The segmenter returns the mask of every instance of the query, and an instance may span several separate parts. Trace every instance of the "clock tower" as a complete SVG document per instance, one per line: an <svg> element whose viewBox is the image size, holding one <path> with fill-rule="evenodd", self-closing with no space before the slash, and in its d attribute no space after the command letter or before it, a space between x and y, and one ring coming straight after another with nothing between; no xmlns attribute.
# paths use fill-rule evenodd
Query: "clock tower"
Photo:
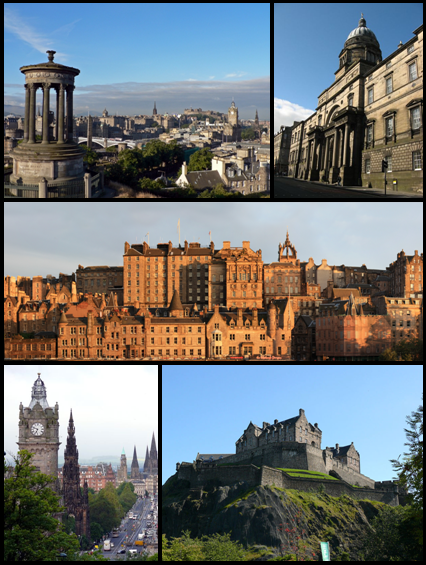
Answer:
<svg viewBox="0 0 426 565"><path fill-rule="evenodd" d="M235 105L235 103L233 100L232 103L228 111L228 115L227 122L224 126L224 134L226 137L226 141L241 141L241 134L240 127L238 123L238 109Z"/></svg>
<svg viewBox="0 0 426 565"><path fill-rule="evenodd" d="M238 109L235 105L234 101L233 100L230 109L229 107L228 114L228 123L232 125L233 126L238 126Z"/></svg>
<svg viewBox="0 0 426 565"><path fill-rule="evenodd" d="M20 450L25 449L34 454L32 464L36 466L37 470L45 474L52 475L57 478L58 474L59 426L59 408L57 402L54 408L48 405L46 393L46 388L38 373L38 377L32 388L31 402L28 407L24 408L21 401L19 409L19 438L18 445Z"/></svg>

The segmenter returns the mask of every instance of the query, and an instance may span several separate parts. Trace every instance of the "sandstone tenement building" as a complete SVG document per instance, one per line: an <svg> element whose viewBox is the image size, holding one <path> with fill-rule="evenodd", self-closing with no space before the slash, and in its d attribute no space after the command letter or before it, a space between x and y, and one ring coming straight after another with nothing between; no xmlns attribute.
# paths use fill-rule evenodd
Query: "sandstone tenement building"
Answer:
<svg viewBox="0 0 426 565"><path fill-rule="evenodd" d="M263 262L261 250L252 251L249 241L243 241L241 247L231 247L231 242L225 240L221 249L215 249L213 241L207 246L187 242L174 246L171 241L152 248L146 243L124 246L123 267L78 267L77 276L60 274L59 280L51 277L4 277L4 312L5 356L14 359L69 359L214 358L253 356L303 360L377 360L384 349L404 338L422 338L423 254L406 255L403 250L385 271L365 266L328 265L326 258L316 265L312 257L307 261L300 260L287 232L285 242L278 245L278 260L268 264ZM293 327L301 315L310 336L292 340ZM312 351L306 351L306 343L312 343Z"/></svg>
<svg viewBox="0 0 426 565"><path fill-rule="evenodd" d="M275 420L273 425L265 422L261 428L251 422L237 442L235 455L221 454L198 454L194 463L177 463L177 475L180 480L189 481L190 487L200 489L221 485L229 485L243 480L251 486L268 484L286 488L293 488L301 490L316 490L321 484L327 493L336 496L349 494L357 498L368 498L394 505L403 504L405 493L391 481L377 482L360 473L360 456L353 443L349 445L321 448L321 432L317 423L313 425L308 422L304 410L300 408L298 416L282 421ZM326 473L338 481L306 476L297 477L290 473L292 469Z"/></svg>

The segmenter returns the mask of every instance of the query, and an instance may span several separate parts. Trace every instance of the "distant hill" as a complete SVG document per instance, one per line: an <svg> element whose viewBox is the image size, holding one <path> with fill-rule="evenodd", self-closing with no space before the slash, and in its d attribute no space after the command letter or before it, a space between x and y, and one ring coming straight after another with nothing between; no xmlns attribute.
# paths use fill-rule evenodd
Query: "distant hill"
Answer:
<svg viewBox="0 0 426 565"><path fill-rule="evenodd" d="M13 105L4 105L4 116L6 116L10 114L14 114L17 117L23 117L25 112L25 108L23 106Z"/></svg>

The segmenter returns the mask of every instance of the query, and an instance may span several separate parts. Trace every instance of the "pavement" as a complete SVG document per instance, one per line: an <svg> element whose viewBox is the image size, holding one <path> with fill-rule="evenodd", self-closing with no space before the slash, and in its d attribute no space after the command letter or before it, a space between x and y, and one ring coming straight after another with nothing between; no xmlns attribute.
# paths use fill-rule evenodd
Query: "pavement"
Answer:
<svg viewBox="0 0 426 565"><path fill-rule="evenodd" d="M297 198L297 200L314 198L321 199L335 199L339 198L350 199L358 198L371 199L381 199L393 200L406 199L423 200L423 193L393 191L388 189L386 195L383 189L376 189L360 187L345 187L317 182L285 177L274 177L274 199L281 198Z"/></svg>

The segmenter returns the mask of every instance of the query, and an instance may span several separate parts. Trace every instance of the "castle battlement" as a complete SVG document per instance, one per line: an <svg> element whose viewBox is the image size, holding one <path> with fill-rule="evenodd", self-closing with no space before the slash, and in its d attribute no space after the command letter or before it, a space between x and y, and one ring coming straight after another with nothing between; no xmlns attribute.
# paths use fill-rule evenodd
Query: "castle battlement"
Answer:
<svg viewBox="0 0 426 565"><path fill-rule="evenodd" d="M191 488L202 488L209 485L224 486L243 481L251 486L268 484L282 487L303 490L317 489L320 484L324 485L325 491L334 497L349 493L357 498L366 498L396 505L405 502L405 493L392 481L377 482L360 473L360 456L353 443L343 446L327 447L321 450L321 439L322 433L317 423L313 425L308 422L304 410L300 408L298 416L280 422L276 419L272 425L266 422L260 427L251 422L236 443L236 453L231 455L223 454L198 455L192 463L184 462L176 464L178 479L189 481ZM280 469L306 470L319 472L332 476L337 480L294 477Z"/></svg>

